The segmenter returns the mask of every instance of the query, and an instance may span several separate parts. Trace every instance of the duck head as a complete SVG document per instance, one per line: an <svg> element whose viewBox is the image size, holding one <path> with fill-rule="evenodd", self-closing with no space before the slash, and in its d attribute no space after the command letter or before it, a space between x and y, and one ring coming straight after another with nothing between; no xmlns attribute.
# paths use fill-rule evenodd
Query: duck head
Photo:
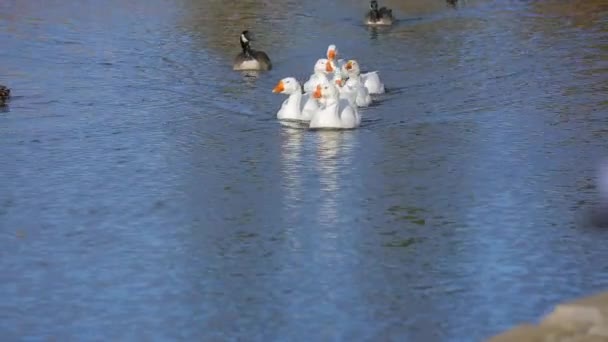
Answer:
<svg viewBox="0 0 608 342"><path fill-rule="evenodd" d="M336 86L341 87L344 85L344 80L341 78L336 78L334 81L336 85Z"/></svg>
<svg viewBox="0 0 608 342"><path fill-rule="evenodd" d="M330 73L334 71L334 69L328 59L322 58L320 60L319 58L315 64L313 71L316 73Z"/></svg>
<svg viewBox="0 0 608 342"><path fill-rule="evenodd" d="M355 60L349 60L345 65L346 72L350 75L355 75L355 76L360 74L360 68L358 62Z"/></svg>
<svg viewBox="0 0 608 342"><path fill-rule="evenodd" d="M330 82L322 84L318 84L313 95L314 98L319 99L337 98L338 96L338 91L336 87L332 84Z"/></svg>
<svg viewBox="0 0 608 342"><path fill-rule="evenodd" d="M370 3L370 9L374 11L377 11L378 9L378 4L377 0L371 0Z"/></svg>
<svg viewBox="0 0 608 342"><path fill-rule="evenodd" d="M330 46L329 44L326 54L327 58L329 61L333 61L337 59L338 54L338 50L336 46L337 45L332 44Z"/></svg>
<svg viewBox="0 0 608 342"><path fill-rule="evenodd" d="M292 94L297 92L300 91L301 93L301 87L298 81L293 77L288 77L280 80L271 92L275 93L288 94Z"/></svg>

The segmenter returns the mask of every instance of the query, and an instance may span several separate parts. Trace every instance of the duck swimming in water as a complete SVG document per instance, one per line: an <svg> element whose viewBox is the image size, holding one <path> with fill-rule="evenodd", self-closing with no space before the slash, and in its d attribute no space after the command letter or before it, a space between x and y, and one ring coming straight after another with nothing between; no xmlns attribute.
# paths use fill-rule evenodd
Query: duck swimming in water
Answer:
<svg viewBox="0 0 608 342"><path fill-rule="evenodd" d="M243 51L235 57L233 68L233 70L265 70L263 71L271 70L272 66L271 62L267 54L262 51L257 51L250 48L250 41L254 40L252 39L248 30L246 30L241 33L240 37L240 41L241 47Z"/></svg>
<svg viewBox="0 0 608 342"><path fill-rule="evenodd" d="M0 85L0 106L6 105L5 104L8 99L9 99L10 95L10 89L7 87L3 85Z"/></svg>
<svg viewBox="0 0 608 342"><path fill-rule="evenodd" d="M339 99L339 91L333 83L329 82L317 84L313 97L319 100L321 106L318 111L314 113L310 121L309 128L314 129L352 129L358 127L361 122L361 117L355 107L346 99Z"/></svg>
<svg viewBox="0 0 608 342"><path fill-rule="evenodd" d="M370 8L369 12L365 15L365 24L370 25L392 25L394 21L394 18L392 14L392 10L385 7L378 8L378 4L377 0L371 0L370 4Z"/></svg>
<svg viewBox="0 0 608 342"><path fill-rule="evenodd" d="M312 102L315 104L314 108L307 108L309 105L311 94L302 95L302 87L298 81L293 77L288 77L280 80L273 90L273 93L285 94L289 96L283 103L277 114L277 118L280 120L303 121L309 122L312 116L312 114L319 108L314 98Z"/></svg>

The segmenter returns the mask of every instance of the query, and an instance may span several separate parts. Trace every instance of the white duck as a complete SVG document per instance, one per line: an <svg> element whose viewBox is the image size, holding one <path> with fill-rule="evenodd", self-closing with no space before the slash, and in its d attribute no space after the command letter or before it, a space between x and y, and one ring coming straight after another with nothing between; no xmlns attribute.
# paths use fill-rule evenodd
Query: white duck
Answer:
<svg viewBox="0 0 608 342"><path fill-rule="evenodd" d="M310 77L308 81L304 85L304 92L309 93L314 92L318 83L325 80L328 80L328 74L333 73L334 69L327 59L323 58L318 59L313 68L313 73Z"/></svg>
<svg viewBox="0 0 608 342"><path fill-rule="evenodd" d="M345 87L348 87L354 91L355 95L355 104L359 107L366 107L370 105L372 101L371 97L368 90L364 85L361 79L360 69L356 60L349 60L345 65L345 69L348 74L348 79L346 82Z"/></svg>
<svg viewBox="0 0 608 342"><path fill-rule="evenodd" d="M367 89L369 94L380 94L385 93L385 89L384 85L379 78L378 71L374 71L361 74L360 69L358 63L354 65L351 64L351 68L356 68L360 76L361 82ZM346 68L348 63L346 63L342 66L343 72L344 72L350 75L349 71L350 70Z"/></svg>
<svg viewBox="0 0 608 342"><path fill-rule="evenodd" d="M312 117L309 127L315 129L325 128L334 129L350 129L358 127L361 121L361 118L357 110L345 99L339 99L339 91L333 83L327 82L325 85L318 84L313 95L315 98L319 99L322 104L321 108Z"/></svg>
<svg viewBox="0 0 608 342"><path fill-rule="evenodd" d="M310 121L313 113L319 109L313 97L314 107L312 108L306 108L303 98L306 100L312 96L302 94L302 89L300 84L294 77L288 77L280 80L274 88L272 93L277 93L289 95L289 97L282 103L281 107L277 113L277 119L282 120Z"/></svg>
<svg viewBox="0 0 608 342"><path fill-rule="evenodd" d="M335 85L339 92L339 98L348 100L351 106L357 106L356 101L357 94L356 89L351 86L347 84L347 78L339 74L334 74L334 81Z"/></svg>

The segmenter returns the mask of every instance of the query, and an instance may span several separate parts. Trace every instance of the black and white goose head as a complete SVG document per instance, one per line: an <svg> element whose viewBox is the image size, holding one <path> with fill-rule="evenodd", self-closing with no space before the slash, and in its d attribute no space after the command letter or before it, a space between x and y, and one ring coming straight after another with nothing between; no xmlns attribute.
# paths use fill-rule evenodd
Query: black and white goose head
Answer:
<svg viewBox="0 0 608 342"><path fill-rule="evenodd" d="M250 41L252 41L253 40L248 30L243 30L240 36L240 43L244 53L246 53L250 52Z"/></svg>
<svg viewBox="0 0 608 342"><path fill-rule="evenodd" d="M373 11L378 11L378 4L377 0L371 0L370 3L370 9Z"/></svg>

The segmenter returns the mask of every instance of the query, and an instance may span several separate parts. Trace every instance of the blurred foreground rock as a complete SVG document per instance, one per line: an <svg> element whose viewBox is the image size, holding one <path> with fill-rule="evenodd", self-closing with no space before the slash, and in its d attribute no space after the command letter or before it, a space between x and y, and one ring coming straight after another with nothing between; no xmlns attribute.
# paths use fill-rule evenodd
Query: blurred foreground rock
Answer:
<svg viewBox="0 0 608 342"><path fill-rule="evenodd" d="M487 341L490 342L592 342L608 341L608 292L603 293L558 305L557 305L553 311L541 321L539 325L525 324L516 327L492 338Z"/></svg>

